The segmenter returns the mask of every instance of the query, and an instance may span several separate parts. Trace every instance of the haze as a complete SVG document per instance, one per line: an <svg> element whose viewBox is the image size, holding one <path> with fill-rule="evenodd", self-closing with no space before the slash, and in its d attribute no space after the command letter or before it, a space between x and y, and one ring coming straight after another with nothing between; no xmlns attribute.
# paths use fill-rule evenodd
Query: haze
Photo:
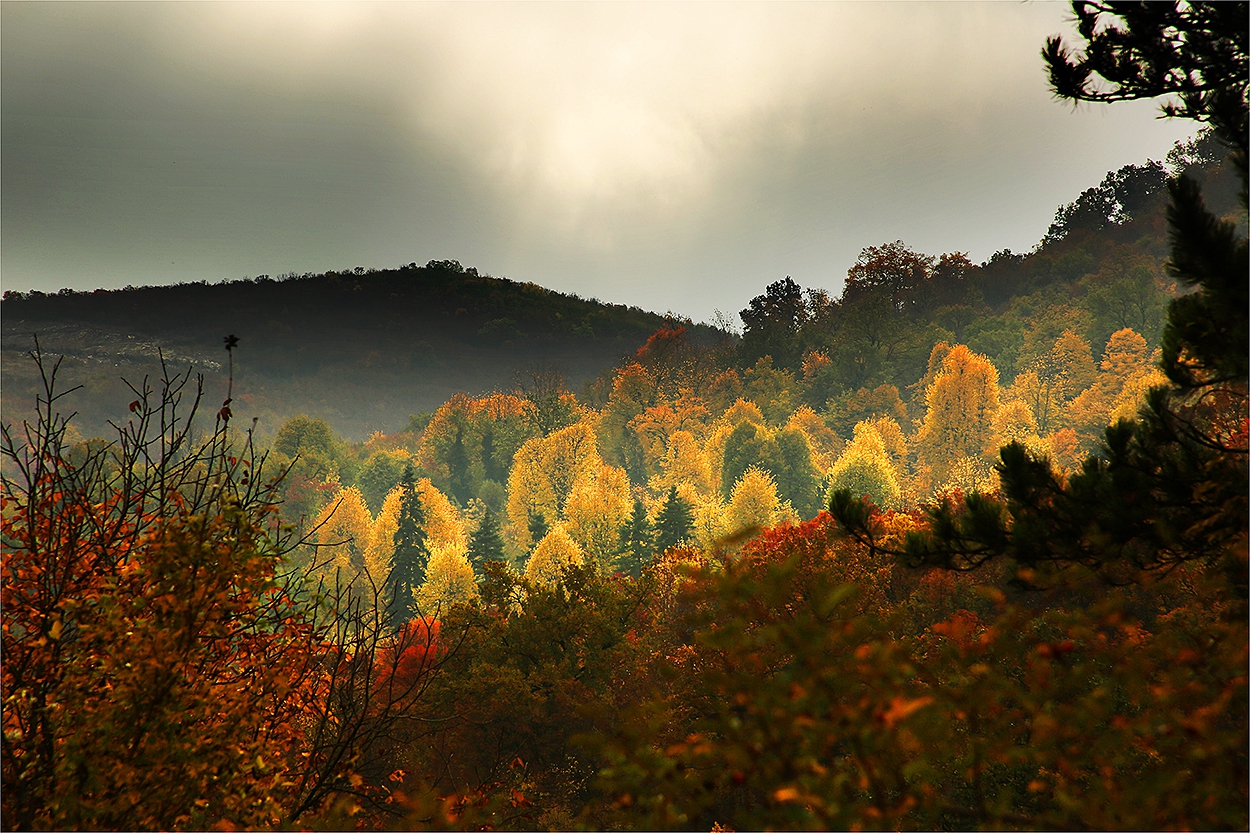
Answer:
<svg viewBox="0 0 1250 833"><path fill-rule="evenodd" d="M1154 102L1074 109L1049 95L1039 52L1046 35L1072 32L1066 4L981 2L664 4L564 3L5 3L0 8L2 28L2 277L4 289L87 289L456 259L492 274L707 321L717 308L732 314L782 276L836 292L860 248L898 239L924 252L963 251L978 263L1000 249L1028 250L1043 235L1057 208L1122 164L1162 158L1174 141L1192 134L1192 123L1161 120Z"/></svg>

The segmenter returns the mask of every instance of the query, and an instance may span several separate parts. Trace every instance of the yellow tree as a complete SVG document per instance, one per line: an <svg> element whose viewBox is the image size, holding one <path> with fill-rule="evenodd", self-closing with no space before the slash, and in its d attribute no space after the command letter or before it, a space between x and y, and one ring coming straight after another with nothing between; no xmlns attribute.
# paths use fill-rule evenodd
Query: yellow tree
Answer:
<svg viewBox="0 0 1250 833"><path fill-rule="evenodd" d="M568 534L601 566L609 568L620 541L620 530L630 518L633 510L633 500L627 475L623 469L602 463L592 472L586 471L574 485L565 506L566 527Z"/></svg>
<svg viewBox="0 0 1250 833"><path fill-rule="evenodd" d="M415 594L415 606L414 615L434 616L436 611L443 610L455 603L466 603L477 597L478 593L475 576L466 554L466 548L456 545L431 545L431 554L424 581Z"/></svg>
<svg viewBox="0 0 1250 833"><path fill-rule="evenodd" d="M879 432L872 421L863 421L855 426L853 439L848 444L830 472L830 491L849 489L855 497L867 496L879 506L890 508L897 507L901 493L898 475Z"/></svg>
<svg viewBox="0 0 1250 833"><path fill-rule="evenodd" d="M1007 398L1021 398L1031 407L1041 433L1053 432L1063 420L1065 406L1081 391L1093 383L1095 375L1094 363L1088 342L1070 330L1065 330L1056 340L1049 351L1037 357L1013 383Z"/></svg>
<svg viewBox="0 0 1250 833"><path fill-rule="evenodd" d="M812 463L817 472L823 476L829 472L845 445L842 439L809 407L805 405L797 409L791 416L786 424L787 428L798 430L807 438L812 454Z"/></svg>
<svg viewBox="0 0 1250 833"><path fill-rule="evenodd" d="M1041 442L1037 428L1037 424L1031 409L1025 401L1017 399L1003 404L995 415L993 421L995 439L994 445L1001 447L1017 441L1035 450L1041 450Z"/></svg>
<svg viewBox="0 0 1250 833"><path fill-rule="evenodd" d="M792 509L780 501L776 484L770 473L753 466L746 470L734 485L722 519L722 528L727 535L753 527L761 529L772 527L784 522L798 519Z"/></svg>
<svg viewBox="0 0 1250 833"><path fill-rule="evenodd" d="M993 419L999 407L998 372L986 357L972 352L965 345L955 345L942 360L941 368L926 392L927 413L917 438L920 460L930 468L933 481L939 483L946 480L953 465L962 457L990 456L995 453Z"/></svg>
<svg viewBox="0 0 1250 833"><path fill-rule="evenodd" d="M380 582L386 578L395 548L394 537L398 527L403 491L402 486L394 489L387 495L372 526L369 546L365 556L366 567L375 580Z"/></svg>
<svg viewBox="0 0 1250 833"><path fill-rule="evenodd" d="M416 489L424 516L424 527L431 552L437 547L456 549L467 549L468 535L463 521L458 510L452 505L449 499L426 478L421 478L416 485Z"/></svg>
<svg viewBox="0 0 1250 833"><path fill-rule="evenodd" d="M525 575L528 580L536 584L550 584L558 581L564 568L585 563L585 558L582 549L569 535L562 523L553 526L535 548L526 565Z"/></svg>
<svg viewBox="0 0 1250 833"><path fill-rule="evenodd" d="M564 518L565 505L576 481L585 476L595 476L603 462L599 454L594 426L592 420L584 420L543 437L536 437L526 442L517 452L509 478L508 499L509 535L518 547L524 550L531 546L536 536L534 530L553 526Z"/></svg>
<svg viewBox="0 0 1250 833"><path fill-rule="evenodd" d="M1167 377L1158 369L1152 367L1129 378L1125 383L1111 404L1107 422L1112 425L1122 419L1135 419L1149 392L1153 388L1169 384Z"/></svg>
<svg viewBox="0 0 1250 833"><path fill-rule="evenodd" d="M648 486L651 493L657 496L666 494L671 486L690 485L702 501L717 491L717 481L712 474L712 467L707 454L690 431L678 430L669 435L666 453L659 474L650 480Z"/></svg>
<svg viewBox="0 0 1250 833"><path fill-rule="evenodd" d="M1122 391L1135 380L1156 373L1149 359L1149 352L1145 339L1130 328L1124 328L1112 334L1106 346L1099 370L1093 384L1076 396L1068 406L1067 412L1071 425L1085 441L1097 439L1106 425L1114 421L1110 415L1120 402ZM1163 384L1161 373L1155 384ZM1135 402L1137 397L1131 394L1128 399ZM1129 415L1135 416L1135 407Z"/></svg>
<svg viewBox="0 0 1250 833"><path fill-rule="evenodd" d="M359 490L353 486L340 491L322 510L315 519L313 527L316 550L314 560L319 576L332 585L338 580L345 586L355 585L358 577L367 574L367 554L370 548L373 528L373 519Z"/></svg>

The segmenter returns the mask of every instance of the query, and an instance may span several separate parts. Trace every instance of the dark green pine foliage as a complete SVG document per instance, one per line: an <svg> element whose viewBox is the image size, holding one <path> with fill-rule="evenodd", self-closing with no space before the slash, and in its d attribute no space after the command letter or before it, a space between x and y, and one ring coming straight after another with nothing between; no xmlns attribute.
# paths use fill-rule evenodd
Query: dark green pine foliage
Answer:
<svg viewBox="0 0 1250 833"><path fill-rule="evenodd" d="M388 579L388 612L391 623L397 627L410 619L414 590L424 581L429 559L429 554L424 527L425 519L415 484L415 473L410 463L405 469L400 483L402 494L396 532L393 537L394 546Z"/></svg>
<svg viewBox="0 0 1250 833"><path fill-rule="evenodd" d="M655 543L656 551L662 553L686 540L690 535L693 525L693 514L689 505L677 495L676 486L670 488L666 501L657 518Z"/></svg>
<svg viewBox="0 0 1250 833"><path fill-rule="evenodd" d="M542 515L531 511L528 516L528 530L530 534L532 546L536 546L547 534L550 528Z"/></svg>
<svg viewBox="0 0 1250 833"><path fill-rule="evenodd" d="M968 570L1001 555L1028 567L1082 564L1112 581L1133 581L1141 571L1162 570L1185 560L1219 564L1235 596L1248 597L1245 543L1249 510L1246 430L1250 251L1233 224L1206 210L1198 187L1184 176L1170 185L1171 274L1195 291L1172 302L1162 337L1163 367L1173 386L1154 389L1136 419L1107 428L1103 448L1067 481L1017 443L1002 449L999 467L1004 500L971 494L962 508L945 504L929 508L930 531L911 535L901 555L909 562ZM1242 180L1242 209L1246 207L1247 4L1124 3L1112 7L1120 20L1100 21L1104 7L1074 3L1082 35L1089 41L1085 56L1073 57L1057 37L1044 50L1057 95L1075 100L1119 100L1177 93L1182 103L1165 106L1166 113L1208 122L1225 145ZM831 496L831 512L852 535L880 552L871 511L844 491ZM1113 84L1110 94L1085 83L1092 71ZM1177 41L1167 31L1183 35L1187 48L1171 51L1163 46Z"/></svg>
<svg viewBox="0 0 1250 833"><path fill-rule="evenodd" d="M485 575L485 566L488 561L503 561L503 541L500 531L500 526L494 512L487 508L481 520L477 529L470 538L468 549L468 559L476 575L480 577Z"/></svg>
<svg viewBox="0 0 1250 833"><path fill-rule="evenodd" d="M641 575L642 569L651 562L656 552L656 530L648 519L645 507L640 499L636 498L630 520L621 530L621 534L619 563L623 572L634 577Z"/></svg>

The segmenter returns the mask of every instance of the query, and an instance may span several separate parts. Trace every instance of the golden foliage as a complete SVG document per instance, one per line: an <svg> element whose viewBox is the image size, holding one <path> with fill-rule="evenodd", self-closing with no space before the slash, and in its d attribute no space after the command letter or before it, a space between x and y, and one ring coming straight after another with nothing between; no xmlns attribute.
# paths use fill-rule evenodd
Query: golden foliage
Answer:
<svg viewBox="0 0 1250 833"><path fill-rule="evenodd" d="M508 534L520 549L528 549L532 543L529 527L530 514L539 515L550 528L564 518L565 505L576 481L584 477L595 477L603 463L599 454L594 423L589 420L583 420L544 437L536 437L526 442L517 452L509 478L507 514L509 519Z"/></svg>
<svg viewBox="0 0 1250 833"><path fill-rule="evenodd" d="M586 560L582 549L566 530L564 524L556 524L536 546L527 563L525 571L526 579L536 584L550 584L557 581L565 567L582 564Z"/></svg>
<svg viewBox="0 0 1250 833"><path fill-rule="evenodd" d="M601 462L594 472L586 471L574 485L565 506L567 532L583 549L605 566L619 544L620 529L630 518L634 506L628 478L624 470Z"/></svg>
<svg viewBox="0 0 1250 833"><path fill-rule="evenodd" d="M730 535L749 528L769 528L797 518L790 507L779 500L776 483L769 473L752 465L735 483L727 506L721 520L722 535Z"/></svg>
<svg viewBox="0 0 1250 833"><path fill-rule="evenodd" d="M445 610L452 604L469 602L478 596L476 580L471 566L467 558L467 546L432 544L430 548L430 556L424 581L415 594L415 604L414 615L434 616L436 611Z"/></svg>
<svg viewBox="0 0 1250 833"><path fill-rule="evenodd" d="M846 447L830 472L831 490L850 489L855 497L867 496L879 506L891 508L897 506L901 493L898 474L887 452L885 444L875 424L871 421L863 421L855 426L853 439Z"/></svg>
<svg viewBox="0 0 1250 833"><path fill-rule="evenodd" d="M946 481L952 467L959 458L991 455L995 453L993 419L999 407L998 372L986 357L972 352L965 345L955 345L942 360L940 369L926 393L927 413L917 438L917 443L921 460L930 467L936 482Z"/></svg>
<svg viewBox="0 0 1250 833"><path fill-rule="evenodd" d="M830 471L844 447L845 443L810 407L803 405L790 416L785 428L798 430L804 434L812 453L812 463L817 472L822 475Z"/></svg>
<svg viewBox="0 0 1250 833"><path fill-rule="evenodd" d="M690 485L701 500L707 499L717 492L718 481L714 476L711 462L707 453L690 431L676 430L668 438L668 446L659 474L649 481L649 489L653 495L665 495L671 486Z"/></svg>

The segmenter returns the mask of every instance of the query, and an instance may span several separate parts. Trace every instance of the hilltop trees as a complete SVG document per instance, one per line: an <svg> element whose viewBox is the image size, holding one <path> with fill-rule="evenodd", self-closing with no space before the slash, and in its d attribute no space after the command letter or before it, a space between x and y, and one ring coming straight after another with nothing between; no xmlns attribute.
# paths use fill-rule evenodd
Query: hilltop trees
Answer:
<svg viewBox="0 0 1250 833"><path fill-rule="evenodd" d="M968 570L1004 554L1027 568L1082 565L1113 581L1135 580L1142 571L1162 571L1191 560L1221 564L1233 596L1246 597L1247 438L1246 429L1248 251L1234 224L1208 213L1195 182L1183 176L1171 185L1172 204L1169 210L1172 275L1198 290L1173 301L1163 335L1163 367L1174 387L1152 391L1136 422L1122 421L1106 430L1104 450L1066 479L1018 443L1003 448L999 468L1005 501L970 495L964 508L946 504L931 508L930 532L911 535L906 549L910 560ZM1088 48L1085 57L1073 59L1058 37L1050 40L1045 51L1057 94L1078 100L1118 100L1174 93L1180 98L1164 106L1168 113L1210 122L1230 148L1241 179L1244 212L1246 172L1246 4L1128 4L1112 6L1082 3L1074 5ZM866 514L843 493L833 499L834 514L863 541L876 547ZM1092 72L1114 86L1103 92L1088 84Z"/></svg>

